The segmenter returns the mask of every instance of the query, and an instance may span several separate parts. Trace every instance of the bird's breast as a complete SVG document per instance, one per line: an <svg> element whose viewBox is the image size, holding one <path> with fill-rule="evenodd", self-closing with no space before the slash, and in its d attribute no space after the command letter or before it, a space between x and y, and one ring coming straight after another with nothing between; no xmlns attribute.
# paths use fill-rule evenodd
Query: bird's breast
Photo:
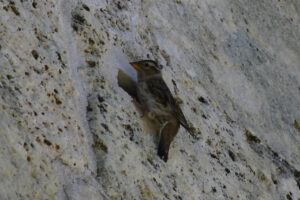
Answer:
<svg viewBox="0 0 300 200"><path fill-rule="evenodd" d="M171 115L171 107L169 104L165 105L161 102L160 102L159 98L158 98L151 93L146 83L145 82L142 82L138 83L138 89L137 94L140 102L143 106L154 114L158 117L167 117Z"/></svg>

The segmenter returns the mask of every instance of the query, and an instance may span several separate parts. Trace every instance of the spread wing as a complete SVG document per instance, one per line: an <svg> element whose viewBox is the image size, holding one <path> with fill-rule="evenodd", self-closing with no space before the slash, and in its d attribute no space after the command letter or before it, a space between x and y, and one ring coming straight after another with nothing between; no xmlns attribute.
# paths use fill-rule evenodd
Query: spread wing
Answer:
<svg viewBox="0 0 300 200"><path fill-rule="evenodd" d="M162 78L152 78L154 79L149 79L147 82L148 88L152 95L160 102L165 106L166 106L170 105L172 109L172 113L173 115L180 123L185 129L191 133L192 129L189 126L187 121L178 104L173 97L171 92L166 84L163 80Z"/></svg>

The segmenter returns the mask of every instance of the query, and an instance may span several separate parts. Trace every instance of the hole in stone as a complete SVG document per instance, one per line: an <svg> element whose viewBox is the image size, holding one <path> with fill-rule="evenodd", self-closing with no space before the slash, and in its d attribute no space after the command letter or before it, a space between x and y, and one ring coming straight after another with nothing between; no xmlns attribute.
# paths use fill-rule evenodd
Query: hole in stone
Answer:
<svg viewBox="0 0 300 200"><path fill-rule="evenodd" d="M33 57L37 60L39 56L38 52L36 50L32 50L32 52L31 52Z"/></svg>
<svg viewBox="0 0 300 200"><path fill-rule="evenodd" d="M121 69L119 69L117 78L118 80L118 85L133 98L137 99L137 86L135 81Z"/></svg>
<svg viewBox="0 0 300 200"><path fill-rule="evenodd" d="M33 2L32 5L34 8L37 8L37 3L35 2Z"/></svg>
<svg viewBox="0 0 300 200"><path fill-rule="evenodd" d="M87 5L83 4L82 6L86 11L90 11L90 9Z"/></svg>

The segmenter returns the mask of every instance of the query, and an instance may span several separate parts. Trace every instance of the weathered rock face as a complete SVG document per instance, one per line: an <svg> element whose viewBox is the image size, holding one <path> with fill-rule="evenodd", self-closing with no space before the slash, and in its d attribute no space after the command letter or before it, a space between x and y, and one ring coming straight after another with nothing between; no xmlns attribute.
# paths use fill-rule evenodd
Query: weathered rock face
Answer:
<svg viewBox="0 0 300 200"><path fill-rule="evenodd" d="M0 176L0 199L254 199L300 199L300 47L299 2L267 1L189 1L177 0L139 1L135 0L121 1L70 1L32 1L23 0L19 1L0 1ZM168 162L164 163L156 154L158 141L158 133L146 119L140 119L138 110L131 102L131 97L119 87L117 78L120 68L134 78L134 71L129 67L128 62L147 58L156 59L164 66L163 75L172 92L183 101L181 107L187 119L202 133L192 138L182 127L171 147Z"/></svg>

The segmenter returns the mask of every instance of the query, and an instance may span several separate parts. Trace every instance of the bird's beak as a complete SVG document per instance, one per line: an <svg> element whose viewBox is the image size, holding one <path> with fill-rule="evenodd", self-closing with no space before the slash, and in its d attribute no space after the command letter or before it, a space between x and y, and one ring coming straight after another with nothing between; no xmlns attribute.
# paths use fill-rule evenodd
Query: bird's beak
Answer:
<svg viewBox="0 0 300 200"><path fill-rule="evenodd" d="M138 71L142 70L141 69L141 66L136 62L132 62L130 63L132 67Z"/></svg>

